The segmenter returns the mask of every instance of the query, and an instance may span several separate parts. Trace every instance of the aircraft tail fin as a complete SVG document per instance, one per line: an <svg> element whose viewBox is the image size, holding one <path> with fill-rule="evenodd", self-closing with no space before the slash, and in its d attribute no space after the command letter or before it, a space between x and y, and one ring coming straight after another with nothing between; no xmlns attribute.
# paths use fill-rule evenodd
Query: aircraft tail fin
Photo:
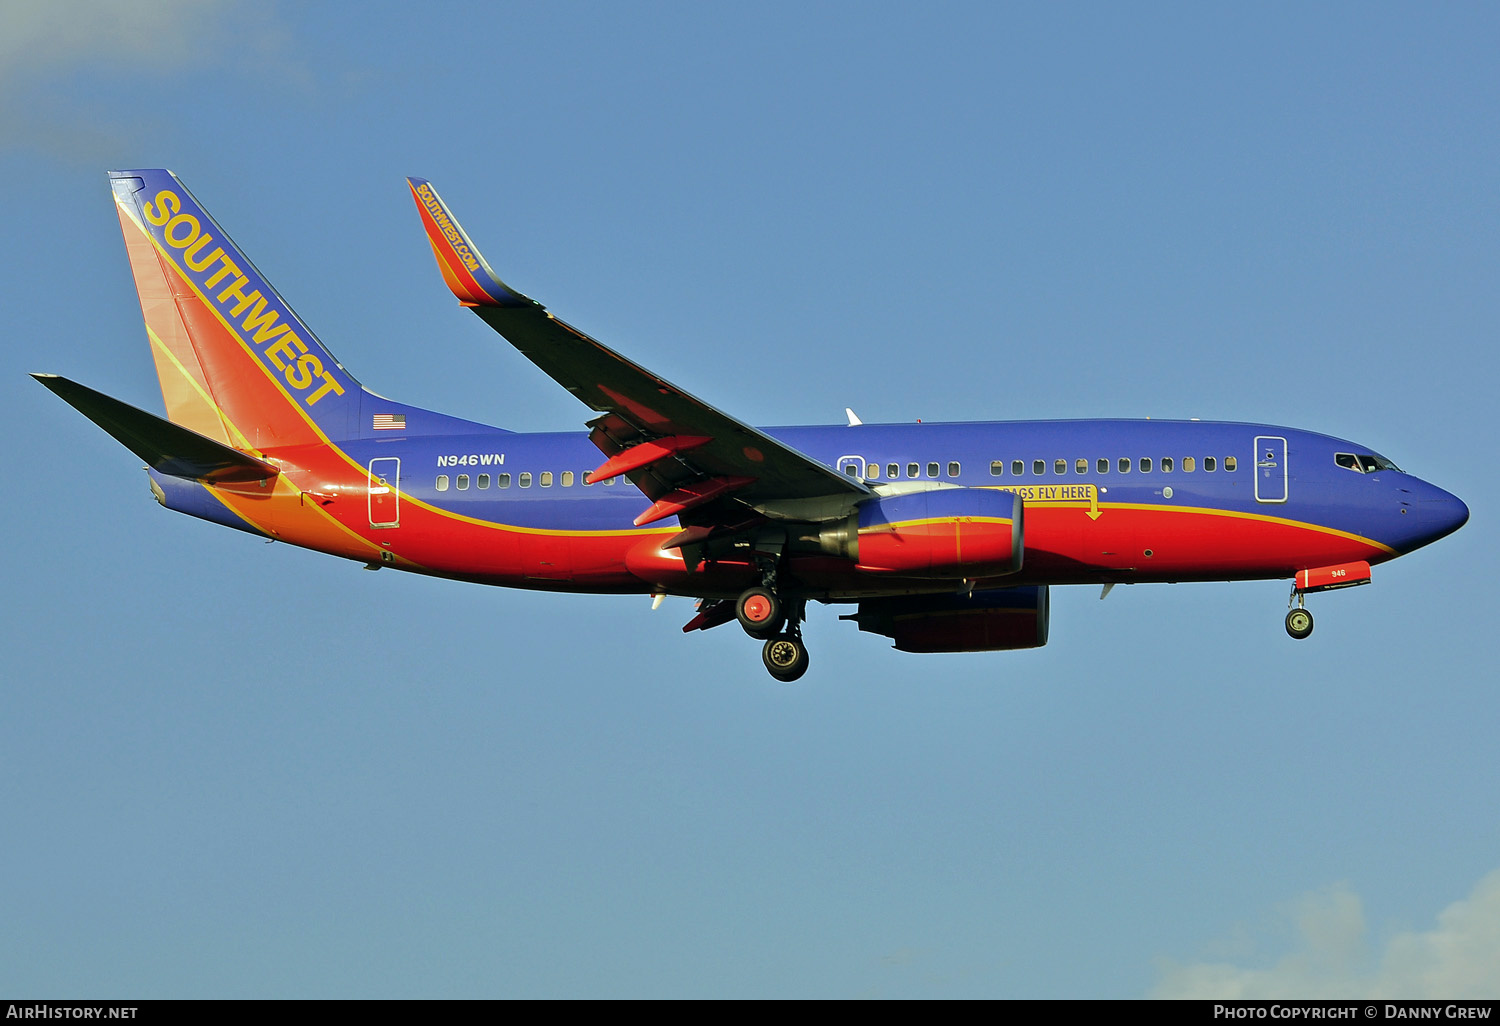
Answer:
<svg viewBox="0 0 1500 1026"><path fill-rule="evenodd" d="M261 480L276 477L280 470L275 466L192 430L139 409L63 377L51 374L32 374L36 380L82 413L157 471L174 477L215 482Z"/></svg>
<svg viewBox="0 0 1500 1026"><path fill-rule="evenodd" d="M253 451L357 436L363 390L296 314L170 170L113 170L109 175L169 420L223 446Z"/></svg>

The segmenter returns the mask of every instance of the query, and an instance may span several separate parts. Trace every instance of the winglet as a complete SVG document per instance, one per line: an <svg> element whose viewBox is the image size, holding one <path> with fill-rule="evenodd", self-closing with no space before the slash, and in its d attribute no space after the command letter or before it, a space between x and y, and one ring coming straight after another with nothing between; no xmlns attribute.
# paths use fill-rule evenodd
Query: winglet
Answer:
<svg viewBox="0 0 1500 1026"><path fill-rule="evenodd" d="M439 267L446 283L462 305L473 307L520 307L534 305L533 301L509 288L499 280L428 181L409 177L408 182Z"/></svg>

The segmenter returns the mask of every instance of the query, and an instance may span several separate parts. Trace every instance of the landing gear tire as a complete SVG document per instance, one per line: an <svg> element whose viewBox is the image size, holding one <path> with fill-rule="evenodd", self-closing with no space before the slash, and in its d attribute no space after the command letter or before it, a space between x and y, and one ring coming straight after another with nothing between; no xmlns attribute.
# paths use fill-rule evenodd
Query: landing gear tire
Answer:
<svg viewBox="0 0 1500 1026"><path fill-rule="evenodd" d="M752 587L740 595L736 603L736 618L746 633L753 637L766 638L776 634L780 631L785 621L785 611L782 603L771 590L761 587Z"/></svg>
<svg viewBox="0 0 1500 1026"><path fill-rule="evenodd" d="M808 650L801 639L790 634L783 633L775 636L766 641L763 650L763 662L769 673L779 681L790 683L804 676L809 664Z"/></svg>
<svg viewBox="0 0 1500 1026"><path fill-rule="evenodd" d="M1309 611L1303 608L1295 608L1288 613L1285 620L1285 629L1292 638L1300 640L1308 637L1313 631L1314 623L1312 615Z"/></svg>

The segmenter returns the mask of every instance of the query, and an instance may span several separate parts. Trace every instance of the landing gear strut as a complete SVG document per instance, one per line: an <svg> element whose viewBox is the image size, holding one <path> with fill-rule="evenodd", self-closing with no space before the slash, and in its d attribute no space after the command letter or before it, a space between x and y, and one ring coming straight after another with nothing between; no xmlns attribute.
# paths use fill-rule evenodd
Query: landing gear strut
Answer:
<svg viewBox="0 0 1500 1026"><path fill-rule="evenodd" d="M1299 640L1305 639L1313 632L1314 622L1312 614L1304 606L1304 594L1293 587L1293 595L1297 605L1290 609L1285 619L1285 629L1292 638Z"/></svg>

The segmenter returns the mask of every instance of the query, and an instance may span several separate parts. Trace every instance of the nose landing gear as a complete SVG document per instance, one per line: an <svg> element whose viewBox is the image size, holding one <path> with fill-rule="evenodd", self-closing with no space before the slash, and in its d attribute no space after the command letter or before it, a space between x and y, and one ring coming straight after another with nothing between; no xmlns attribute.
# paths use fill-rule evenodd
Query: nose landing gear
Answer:
<svg viewBox="0 0 1500 1026"><path fill-rule="evenodd" d="M1288 612L1285 623L1286 631L1292 638L1300 640L1308 637L1313 632L1313 618L1311 613L1304 608L1304 596L1309 593L1334 590L1369 584L1372 579L1368 562L1358 561L1349 563L1298 570L1294 576Z"/></svg>
<svg viewBox="0 0 1500 1026"><path fill-rule="evenodd" d="M1287 615L1285 621L1285 627L1287 632L1292 638L1300 640L1306 638L1312 633L1314 624L1312 614L1304 608L1299 607L1291 610Z"/></svg>
<svg viewBox="0 0 1500 1026"><path fill-rule="evenodd" d="M1314 624L1313 615L1304 607L1304 592L1298 589L1294 584L1292 591L1292 596L1289 600L1289 607L1294 600L1296 605L1290 608L1285 620L1285 628L1289 636L1294 639L1301 640L1307 638L1313 632Z"/></svg>

